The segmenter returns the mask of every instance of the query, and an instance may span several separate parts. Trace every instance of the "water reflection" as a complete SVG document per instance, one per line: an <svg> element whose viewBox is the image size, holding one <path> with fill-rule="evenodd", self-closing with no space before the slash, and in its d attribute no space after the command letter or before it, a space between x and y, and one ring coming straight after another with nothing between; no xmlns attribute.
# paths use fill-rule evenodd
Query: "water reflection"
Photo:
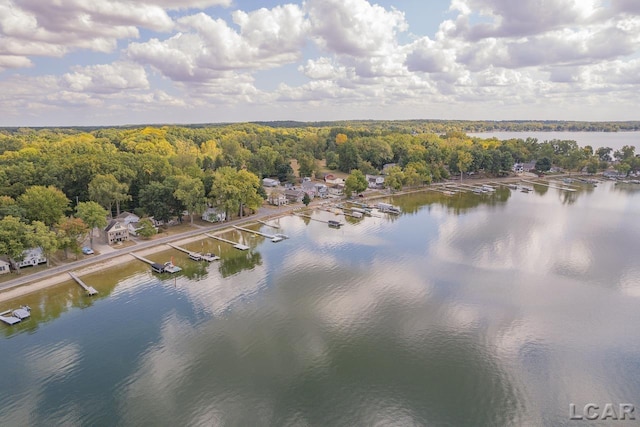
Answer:
<svg viewBox="0 0 640 427"><path fill-rule="evenodd" d="M153 275L145 264L136 261L85 279L100 290L100 299L79 300L80 287L64 284L29 305L54 305L50 322L35 319L39 328L2 337L2 350L22 357L9 357L0 368L0 377L21 383L12 395L8 387L0 387L0 417L12 425L96 424L277 425L565 425L569 402L627 402L640 394L639 371L640 341L628 333L628 325L639 323L640 267L634 252L640 233L638 193L619 192L612 184L577 192L573 203L562 204L560 190L548 189L537 197L504 189L490 196L421 194L392 198L405 212L393 219L368 217L338 229L294 215L277 221L292 239L277 244L233 230L224 237L251 245L247 252L209 238L182 245L191 250L220 254L219 264L196 263L173 250L149 255L155 260L175 259L185 274L168 277ZM337 218L327 211L312 212L316 219Z"/></svg>

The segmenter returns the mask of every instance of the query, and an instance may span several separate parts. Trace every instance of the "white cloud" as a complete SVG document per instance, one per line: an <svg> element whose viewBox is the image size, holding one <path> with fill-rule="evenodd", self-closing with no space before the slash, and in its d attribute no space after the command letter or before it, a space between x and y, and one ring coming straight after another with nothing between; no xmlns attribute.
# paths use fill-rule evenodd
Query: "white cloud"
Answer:
<svg viewBox="0 0 640 427"><path fill-rule="evenodd" d="M255 70L266 69L293 62L301 56L301 49L305 41L306 24L301 9L295 5L284 5L270 10L264 9L249 13L236 11L233 15L235 23L240 27L240 32L235 31L223 19L215 19L203 13L179 18L178 23L183 32L163 41L155 39L142 43L132 43L127 49L128 56L139 62L152 65L162 73L173 80L202 82L222 77L226 71L241 69Z"/></svg>
<svg viewBox="0 0 640 427"><path fill-rule="evenodd" d="M408 29L403 13L395 9L390 11L378 5L372 5L364 0L310 0L305 4L311 22L315 39L321 47L332 53L361 57L381 56L391 53L397 46L396 36L398 32L406 31Z"/></svg>
<svg viewBox="0 0 640 427"><path fill-rule="evenodd" d="M107 93L115 93L123 90L138 89L145 89L149 88L149 83L144 69L137 64L121 62L117 62L112 64L104 64L85 67L75 67L74 73L67 73L62 76L62 81L63 85L76 92Z"/></svg>

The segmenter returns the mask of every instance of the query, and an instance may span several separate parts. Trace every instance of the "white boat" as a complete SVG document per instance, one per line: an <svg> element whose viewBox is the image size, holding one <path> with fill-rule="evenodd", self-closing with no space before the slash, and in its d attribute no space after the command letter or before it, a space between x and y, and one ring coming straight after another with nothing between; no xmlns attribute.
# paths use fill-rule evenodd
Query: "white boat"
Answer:
<svg viewBox="0 0 640 427"><path fill-rule="evenodd" d="M188 256L189 256L189 258L195 261L199 261L202 260L202 256L200 253L194 252L190 252Z"/></svg>

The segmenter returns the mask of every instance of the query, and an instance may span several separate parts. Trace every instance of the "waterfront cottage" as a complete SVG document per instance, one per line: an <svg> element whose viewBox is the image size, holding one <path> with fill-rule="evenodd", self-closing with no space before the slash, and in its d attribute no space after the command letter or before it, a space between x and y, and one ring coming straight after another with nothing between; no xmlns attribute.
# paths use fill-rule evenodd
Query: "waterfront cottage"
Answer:
<svg viewBox="0 0 640 427"><path fill-rule="evenodd" d="M10 271L10 264L8 260L4 258L0 258L0 275L3 274L9 273Z"/></svg>
<svg viewBox="0 0 640 427"><path fill-rule="evenodd" d="M35 265L46 263L48 259L44 255L42 250L39 246L35 248L32 248L24 251L23 256L21 261L15 262L18 268L29 266L37 266Z"/></svg>
<svg viewBox="0 0 640 427"><path fill-rule="evenodd" d="M269 194L268 199L268 203L275 206L280 206L288 204L288 200L284 194L277 191L273 191Z"/></svg>
<svg viewBox="0 0 640 427"><path fill-rule="evenodd" d="M368 174L364 177L366 177L368 183L368 187L371 188L379 188L377 189L383 188L385 179L384 176L378 175L368 175Z"/></svg>
<svg viewBox="0 0 640 427"><path fill-rule="evenodd" d="M105 229L106 240L109 245L122 242L128 241L130 237L129 232L128 225L112 219Z"/></svg>
<svg viewBox="0 0 640 427"><path fill-rule="evenodd" d="M218 209L213 207L209 207L204 211L202 215L202 219L205 221L212 222L222 222L226 220L226 213L223 211L218 210Z"/></svg>
<svg viewBox="0 0 640 427"><path fill-rule="evenodd" d="M305 192L301 190L295 190L291 189L293 190L285 190L284 194L287 199L290 203L295 202L302 202Z"/></svg>
<svg viewBox="0 0 640 427"><path fill-rule="evenodd" d="M115 218L115 220L122 223L127 225L131 223L137 223L140 221L140 217L132 213L128 212L124 211L126 212L123 212Z"/></svg>

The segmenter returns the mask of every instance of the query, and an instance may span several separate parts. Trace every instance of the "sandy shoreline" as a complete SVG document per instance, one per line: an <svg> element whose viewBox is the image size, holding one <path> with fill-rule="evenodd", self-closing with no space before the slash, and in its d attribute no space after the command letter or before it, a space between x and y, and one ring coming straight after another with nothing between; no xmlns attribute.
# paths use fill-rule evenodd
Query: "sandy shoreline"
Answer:
<svg viewBox="0 0 640 427"><path fill-rule="evenodd" d="M0 292L0 302L11 300L71 280L68 271L72 271L79 276L90 274L105 269L118 266L126 262L132 261L132 257L127 252L104 261L98 261L87 266L75 268L71 264L66 271L53 274L47 277L38 279L34 278L33 281L4 290ZM236 220L231 223L227 223L219 229L207 231L212 235L223 233L231 229L234 223L239 224L260 219L273 219L288 215L301 206L295 206L279 211L257 216L247 217L242 220ZM398 192L391 194L377 194L364 198L360 201L373 200L386 197L390 197L418 192L426 192L441 185L455 183L450 181ZM167 244L159 241L157 245L136 250L136 254L144 256L167 250ZM463 183L481 184L493 181L511 182L519 180L524 177L505 177L507 178L465 179ZM171 242L179 246L207 238L201 234L182 238L178 235ZM319 203L312 203L310 209Z"/></svg>
<svg viewBox="0 0 640 427"><path fill-rule="evenodd" d="M49 287L72 280L67 272L63 272L41 279L33 279L38 281L20 285L2 292L0 292L0 303L48 288ZM80 277L106 269L119 266L126 262L135 261L127 252L118 256L83 267L77 269L71 268L67 271L72 271ZM169 249L165 243L160 243L156 246L142 249L136 252L137 255L145 256L164 251ZM177 236L176 240L171 242L179 246L207 238L201 235L191 237L185 238ZM216 234L225 232L228 228L224 228L209 234Z"/></svg>

